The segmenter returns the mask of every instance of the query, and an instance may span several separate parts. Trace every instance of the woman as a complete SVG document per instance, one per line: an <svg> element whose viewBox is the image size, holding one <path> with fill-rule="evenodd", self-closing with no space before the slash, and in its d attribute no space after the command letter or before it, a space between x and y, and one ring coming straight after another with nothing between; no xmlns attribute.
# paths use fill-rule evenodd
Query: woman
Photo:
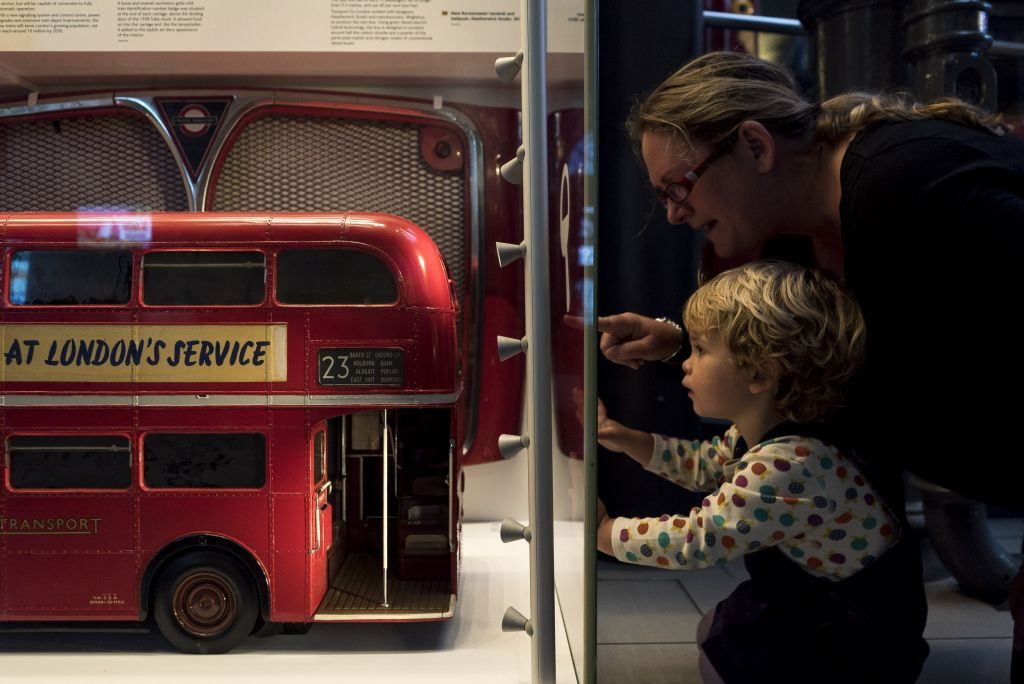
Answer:
<svg viewBox="0 0 1024 684"><path fill-rule="evenodd" d="M1018 273L1024 252L1024 144L1006 134L995 118L954 99L919 106L901 98L849 93L814 106L801 97L786 69L742 53L711 53L686 64L636 105L626 125L670 222L703 231L719 257L741 261L756 258L773 238L793 233L810 239L817 264L843 277L864 309L868 333L866 361L849 402L849 435L863 460L878 469L888 468L889 500L897 499L902 468L981 501L1019 510L1023 504L1024 461L1009 445L1019 418L1017 392L1024 384L1019 341L1011 334L1024 286ZM685 343L677 326L631 314L601 318L601 349L610 360L631 366L672 357Z"/></svg>

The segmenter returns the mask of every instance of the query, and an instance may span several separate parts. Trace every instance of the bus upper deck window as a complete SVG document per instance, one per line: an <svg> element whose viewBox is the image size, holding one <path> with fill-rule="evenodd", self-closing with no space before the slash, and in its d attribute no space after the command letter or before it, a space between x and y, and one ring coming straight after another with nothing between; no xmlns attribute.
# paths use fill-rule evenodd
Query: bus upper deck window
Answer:
<svg viewBox="0 0 1024 684"><path fill-rule="evenodd" d="M166 306L215 305L231 306L258 305L263 302L265 289L265 256L260 252L188 251L150 252L143 257L143 300L145 304Z"/></svg>
<svg viewBox="0 0 1024 684"><path fill-rule="evenodd" d="M9 282L9 297L12 305L30 306L35 305L68 306L83 305L110 305L127 304L131 295L132 269L132 255L128 250L95 249L91 250L34 250L16 251L11 255Z"/></svg>
<svg viewBox="0 0 1024 684"><path fill-rule="evenodd" d="M123 490L129 488L131 483L131 453L128 437L119 435L88 435L72 436L50 435L19 435L10 437L7 444L11 487L17 489L110 489Z"/></svg>
<svg viewBox="0 0 1024 684"><path fill-rule="evenodd" d="M294 249L281 251L277 258L276 292L278 301L285 304L369 305L392 304L397 301L397 287L394 276L382 260L372 254L362 251L342 249Z"/></svg>

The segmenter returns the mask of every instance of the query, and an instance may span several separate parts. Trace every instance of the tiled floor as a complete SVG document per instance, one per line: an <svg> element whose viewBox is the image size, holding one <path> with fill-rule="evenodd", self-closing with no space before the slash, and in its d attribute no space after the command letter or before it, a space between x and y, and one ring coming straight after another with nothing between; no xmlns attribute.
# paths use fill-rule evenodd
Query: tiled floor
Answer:
<svg viewBox="0 0 1024 684"><path fill-rule="evenodd" d="M695 630L700 617L747 576L741 563L696 572L670 571L628 565L602 558L598 562L597 684L674 684L699 683ZM949 575L926 582L929 610L926 634L932 650L919 680L920 684L1000 684L1009 680L1012 620L1004 607L994 607L963 595ZM1024 531L1024 519L998 519L990 522L994 535L1007 550L1019 552ZM929 578L943 574L925 549Z"/></svg>

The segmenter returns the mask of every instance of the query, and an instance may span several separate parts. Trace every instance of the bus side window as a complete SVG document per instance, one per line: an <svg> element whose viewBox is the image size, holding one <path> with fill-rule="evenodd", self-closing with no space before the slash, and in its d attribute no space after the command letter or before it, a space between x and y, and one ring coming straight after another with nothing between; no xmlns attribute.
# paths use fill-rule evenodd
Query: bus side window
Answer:
<svg viewBox="0 0 1024 684"><path fill-rule="evenodd" d="M284 304L329 305L371 305L392 304L397 301L397 285L394 277L387 265L376 256L367 252L349 249L290 249L281 251L277 257L276 294L278 301Z"/></svg>
<svg viewBox="0 0 1024 684"><path fill-rule="evenodd" d="M131 486L131 451L128 437L120 435L76 435L72 436L42 435L38 436L18 435L9 438L7 445L10 468L10 484L13 489L101 489L124 490Z"/></svg>
<svg viewBox="0 0 1024 684"><path fill-rule="evenodd" d="M324 477L326 472L325 463L325 433L321 430L316 433L314 437L314 483L319 483Z"/></svg>
<svg viewBox="0 0 1024 684"><path fill-rule="evenodd" d="M152 488L224 488L261 489L266 481L266 440L263 434L255 433L149 433L143 436L143 475L145 486Z"/></svg>
<svg viewBox="0 0 1024 684"><path fill-rule="evenodd" d="M190 251L149 252L143 256L143 303L148 305L181 306L210 305L239 306L263 304L265 292L265 256L260 252Z"/></svg>
<svg viewBox="0 0 1024 684"><path fill-rule="evenodd" d="M11 257L9 283L9 298L12 305L26 306L37 305L63 306L84 305L115 305L128 303L131 295L132 271L132 256L128 250L96 249L92 250L27 250L14 252Z"/></svg>

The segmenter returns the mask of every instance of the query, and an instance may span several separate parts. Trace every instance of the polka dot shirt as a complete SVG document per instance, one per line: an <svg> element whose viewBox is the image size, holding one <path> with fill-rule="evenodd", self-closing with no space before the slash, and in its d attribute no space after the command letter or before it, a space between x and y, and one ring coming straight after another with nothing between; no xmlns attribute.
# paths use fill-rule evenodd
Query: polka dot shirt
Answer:
<svg viewBox="0 0 1024 684"><path fill-rule="evenodd" d="M899 526L859 470L834 447L815 439L797 436L784 436L760 442L736 460L732 455L740 433L733 425L723 437L701 442L655 436L652 459L645 468L693 491L713 491L687 514L663 515L657 518L614 518L612 541L615 556L622 561L673 569L697 569L721 564L767 546L778 546L787 558L811 574L839 581L869 565L896 541Z"/></svg>

